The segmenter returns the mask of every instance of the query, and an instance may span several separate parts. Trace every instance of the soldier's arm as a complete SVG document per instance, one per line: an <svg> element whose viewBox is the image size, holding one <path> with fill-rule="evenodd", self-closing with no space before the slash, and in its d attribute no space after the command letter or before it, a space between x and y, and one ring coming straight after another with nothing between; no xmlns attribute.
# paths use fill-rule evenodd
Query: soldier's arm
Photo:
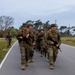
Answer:
<svg viewBox="0 0 75 75"><path fill-rule="evenodd" d="M61 37L59 32L58 35L58 44L56 45L57 47L60 51L61 52L62 52L59 46L61 45Z"/></svg>
<svg viewBox="0 0 75 75"><path fill-rule="evenodd" d="M27 29L25 36L27 38L29 38L30 34L29 29Z"/></svg>
<svg viewBox="0 0 75 75"><path fill-rule="evenodd" d="M58 34L58 43L59 47L61 43L61 37L59 32Z"/></svg>
<svg viewBox="0 0 75 75"><path fill-rule="evenodd" d="M49 31L46 36L48 36L46 38L47 40L47 44L54 44L54 42L49 39L50 36Z"/></svg>

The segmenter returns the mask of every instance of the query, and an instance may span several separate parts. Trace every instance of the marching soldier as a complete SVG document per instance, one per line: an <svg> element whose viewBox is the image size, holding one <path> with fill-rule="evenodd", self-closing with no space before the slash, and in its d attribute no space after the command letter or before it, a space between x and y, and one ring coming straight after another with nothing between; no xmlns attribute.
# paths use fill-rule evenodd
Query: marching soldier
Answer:
<svg viewBox="0 0 75 75"><path fill-rule="evenodd" d="M41 57L42 57L44 52L45 46L45 40L44 33L45 35L44 29L41 29L38 35L39 43L40 47Z"/></svg>
<svg viewBox="0 0 75 75"><path fill-rule="evenodd" d="M22 29L20 29L16 38L17 38L20 48L20 53L22 51L23 43L23 38Z"/></svg>
<svg viewBox="0 0 75 75"><path fill-rule="evenodd" d="M25 57L24 55L25 59L25 65L24 66L28 67L28 61L30 57L29 54L29 49L30 51L29 45L30 47L29 38L29 30L28 32L26 24L23 23L23 45L25 53Z"/></svg>
<svg viewBox="0 0 75 75"><path fill-rule="evenodd" d="M40 43L39 45L40 42L38 37L40 30L37 30L36 33L36 51L40 51Z"/></svg>
<svg viewBox="0 0 75 75"><path fill-rule="evenodd" d="M48 31L47 38L48 47L49 55L49 62L51 70L55 69L54 68L54 63L56 60L58 52L58 49L61 43L60 35L59 32L56 31L56 24L51 24L50 29L50 31Z"/></svg>
<svg viewBox="0 0 75 75"><path fill-rule="evenodd" d="M48 42L47 37L48 34L51 30L50 26L47 31L45 33L45 40L47 51L47 56L49 60L49 52L48 48L48 44L47 40Z"/></svg>
<svg viewBox="0 0 75 75"><path fill-rule="evenodd" d="M8 32L6 36L7 43L7 47L10 47L11 46L12 36L10 32Z"/></svg>
<svg viewBox="0 0 75 75"><path fill-rule="evenodd" d="M24 70L25 68L26 60L25 55L26 57L25 49L23 43L23 33L24 29L28 28L23 24L22 28L19 30L17 37L18 42L20 47L21 59L21 69Z"/></svg>
<svg viewBox="0 0 75 75"><path fill-rule="evenodd" d="M30 46L29 45L30 49L30 53L29 51L30 59L30 61L28 62L33 62L34 50L34 48L33 48L35 44L35 30L33 29L33 25L31 24L28 25L29 36L29 40Z"/></svg>

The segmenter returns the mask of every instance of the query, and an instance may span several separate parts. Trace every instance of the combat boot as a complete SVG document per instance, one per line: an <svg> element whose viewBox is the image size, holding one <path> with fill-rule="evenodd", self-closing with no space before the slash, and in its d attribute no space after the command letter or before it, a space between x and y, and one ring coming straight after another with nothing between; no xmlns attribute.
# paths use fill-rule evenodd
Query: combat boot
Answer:
<svg viewBox="0 0 75 75"><path fill-rule="evenodd" d="M30 59L29 58L28 63L30 63Z"/></svg>
<svg viewBox="0 0 75 75"><path fill-rule="evenodd" d="M32 57L30 61L33 62L34 62L33 57Z"/></svg>
<svg viewBox="0 0 75 75"><path fill-rule="evenodd" d="M26 62L26 67L28 67L28 62Z"/></svg>
<svg viewBox="0 0 75 75"><path fill-rule="evenodd" d="M54 66L52 65L50 65L50 69L53 70L54 68Z"/></svg>
<svg viewBox="0 0 75 75"><path fill-rule="evenodd" d="M25 70L25 65L23 63L21 66L22 71L23 70Z"/></svg>
<svg viewBox="0 0 75 75"><path fill-rule="evenodd" d="M54 68L54 64L52 63L50 63L50 69L53 70Z"/></svg>

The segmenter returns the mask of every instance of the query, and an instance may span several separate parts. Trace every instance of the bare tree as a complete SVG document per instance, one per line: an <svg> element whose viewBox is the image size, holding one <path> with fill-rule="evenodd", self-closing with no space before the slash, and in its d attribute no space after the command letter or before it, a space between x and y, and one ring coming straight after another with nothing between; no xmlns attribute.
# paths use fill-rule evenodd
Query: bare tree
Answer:
<svg viewBox="0 0 75 75"><path fill-rule="evenodd" d="M5 30L6 30L13 24L13 20L14 20L12 17L8 16L3 16L4 20L3 19L5 26Z"/></svg>
<svg viewBox="0 0 75 75"><path fill-rule="evenodd" d="M0 37L4 36L6 33L6 32L10 30L10 28L12 25L14 21L14 19L12 17L8 16L0 16Z"/></svg>
<svg viewBox="0 0 75 75"><path fill-rule="evenodd" d="M3 30L3 25L2 27L3 21L1 16L0 19L0 30Z"/></svg>
<svg viewBox="0 0 75 75"><path fill-rule="evenodd" d="M0 19L0 26L4 28L4 30L7 30L13 23L14 19L12 17L8 16L1 16Z"/></svg>

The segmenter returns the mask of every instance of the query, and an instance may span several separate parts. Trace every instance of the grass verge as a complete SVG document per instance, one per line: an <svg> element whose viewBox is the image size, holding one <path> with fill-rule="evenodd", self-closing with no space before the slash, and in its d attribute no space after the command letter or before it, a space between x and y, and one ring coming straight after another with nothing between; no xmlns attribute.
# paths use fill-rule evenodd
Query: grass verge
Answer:
<svg viewBox="0 0 75 75"><path fill-rule="evenodd" d="M64 45L65 44L72 46L75 46L75 37L61 37L61 41Z"/></svg>
<svg viewBox="0 0 75 75"><path fill-rule="evenodd" d="M1 62L10 48L10 46L8 49L7 47L7 43L5 39L6 38L0 38L0 62ZM16 38L13 38L12 41L11 46L13 45L16 40Z"/></svg>

